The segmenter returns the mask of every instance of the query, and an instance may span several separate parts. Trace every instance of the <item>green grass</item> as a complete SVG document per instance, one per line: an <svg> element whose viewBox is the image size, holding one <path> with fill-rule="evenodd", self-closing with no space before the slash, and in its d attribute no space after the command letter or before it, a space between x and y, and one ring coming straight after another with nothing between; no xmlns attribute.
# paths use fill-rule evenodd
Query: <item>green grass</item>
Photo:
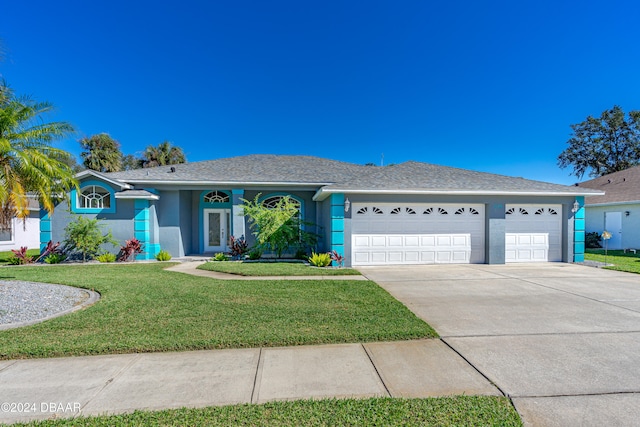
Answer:
<svg viewBox="0 0 640 427"><path fill-rule="evenodd" d="M245 276L311 276L322 275L326 276L333 275L360 275L359 271L348 268L333 268L329 267L323 268L312 267L303 263L287 262L207 262L198 267L199 269L233 274Z"/></svg>
<svg viewBox="0 0 640 427"><path fill-rule="evenodd" d="M608 269L627 272L640 274L640 253L634 254L629 252L625 253L621 250L608 250L605 258L605 249L587 249L585 255L585 259L594 261L605 262L606 257L606 263L614 265L606 267L603 267Z"/></svg>
<svg viewBox="0 0 640 427"><path fill-rule="evenodd" d="M437 336L435 331L377 285L371 281L320 280L242 281L218 280L162 270L168 263L123 265L100 264L5 267L0 269L0 279L12 279L63 284L97 290L103 297L91 307L35 325L0 332L0 359L47 357L98 354L273 346L414 339Z"/></svg>
<svg viewBox="0 0 640 427"><path fill-rule="evenodd" d="M354 399L339 400L335 399L291 401L285 402L274 402L258 405L237 405L196 409L183 409L158 411L137 411L132 414L42 421L19 425L47 427L70 426L127 426L132 425L143 426L230 426L234 425L255 426L434 426L522 426L520 418L508 399L501 397L475 396L449 397L418 399L374 398L360 400Z"/></svg>
<svg viewBox="0 0 640 427"><path fill-rule="evenodd" d="M13 252L11 251L1 251L0 254L0 265L4 264L8 264L8 262L9 258L13 258L15 256ZM27 255L35 257L39 257L40 253L39 249L30 249L28 250L27 251Z"/></svg>

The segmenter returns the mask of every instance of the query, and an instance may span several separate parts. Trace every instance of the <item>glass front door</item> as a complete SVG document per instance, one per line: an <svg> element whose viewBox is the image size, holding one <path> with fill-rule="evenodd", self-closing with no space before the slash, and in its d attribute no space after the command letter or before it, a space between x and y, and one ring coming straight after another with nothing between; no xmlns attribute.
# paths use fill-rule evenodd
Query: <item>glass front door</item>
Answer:
<svg viewBox="0 0 640 427"><path fill-rule="evenodd" d="M204 248L205 252L223 252L228 250L228 240L230 228L230 210L226 209L205 209L203 213L204 217Z"/></svg>

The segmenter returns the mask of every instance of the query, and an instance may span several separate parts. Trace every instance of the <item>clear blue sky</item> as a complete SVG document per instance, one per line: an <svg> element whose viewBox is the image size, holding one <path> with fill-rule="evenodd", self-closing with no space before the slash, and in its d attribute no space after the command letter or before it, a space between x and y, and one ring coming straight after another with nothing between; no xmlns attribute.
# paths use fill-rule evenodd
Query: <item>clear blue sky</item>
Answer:
<svg viewBox="0 0 640 427"><path fill-rule="evenodd" d="M413 160L568 184L577 181L555 163L571 132L570 125L619 104L625 111L640 109L640 45L640 4L636 1L429 1L425 0L365 1L135 1L38 0L3 2L0 34L6 53L0 72L16 92L54 103L58 111L52 119L70 121L79 132L60 146L78 155L78 138L106 131L121 143L124 154L140 153L146 146L168 140L184 149L190 162L253 153L306 154L359 163L379 163L383 152L386 164Z"/></svg>

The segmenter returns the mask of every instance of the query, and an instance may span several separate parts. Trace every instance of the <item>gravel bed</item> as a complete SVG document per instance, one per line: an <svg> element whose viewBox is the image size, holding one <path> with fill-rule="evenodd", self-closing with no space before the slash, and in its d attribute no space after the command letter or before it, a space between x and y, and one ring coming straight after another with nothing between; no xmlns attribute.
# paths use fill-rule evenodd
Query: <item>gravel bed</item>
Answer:
<svg viewBox="0 0 640 427"><path fill-rule="evenodd" d="M4 281L0 282L0 326L9 324L31 322L52 316L60 312L71 309L87 300L90 296L89 292L78 288L62 285L17 281Z"/></svg>

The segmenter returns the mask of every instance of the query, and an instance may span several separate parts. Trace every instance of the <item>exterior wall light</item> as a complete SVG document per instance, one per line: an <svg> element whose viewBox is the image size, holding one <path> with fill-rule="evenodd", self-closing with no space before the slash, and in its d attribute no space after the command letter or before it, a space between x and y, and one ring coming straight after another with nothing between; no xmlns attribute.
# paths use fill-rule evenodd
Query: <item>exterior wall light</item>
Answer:
<svg viewBox="0 0 640 427"><path fill-rule="evenodd" d="M344 209L345 213L349 211L350 205L351 203L348 198L347 198L344 203Z"/></svg>
<svg viewBox="0 0 640 427"><path fill-rule="evenodd" d="M578 201L576 201L578 200L574 201L572 210L570 210L574 213L575 213L580 209L580 205Z"/></svg>
<svg viewBox="0 0 640 427"><path fill-rule="evenodd" d="M630 211L625 211L625 216L628 216L626 217L630 216Z"/></svg>

